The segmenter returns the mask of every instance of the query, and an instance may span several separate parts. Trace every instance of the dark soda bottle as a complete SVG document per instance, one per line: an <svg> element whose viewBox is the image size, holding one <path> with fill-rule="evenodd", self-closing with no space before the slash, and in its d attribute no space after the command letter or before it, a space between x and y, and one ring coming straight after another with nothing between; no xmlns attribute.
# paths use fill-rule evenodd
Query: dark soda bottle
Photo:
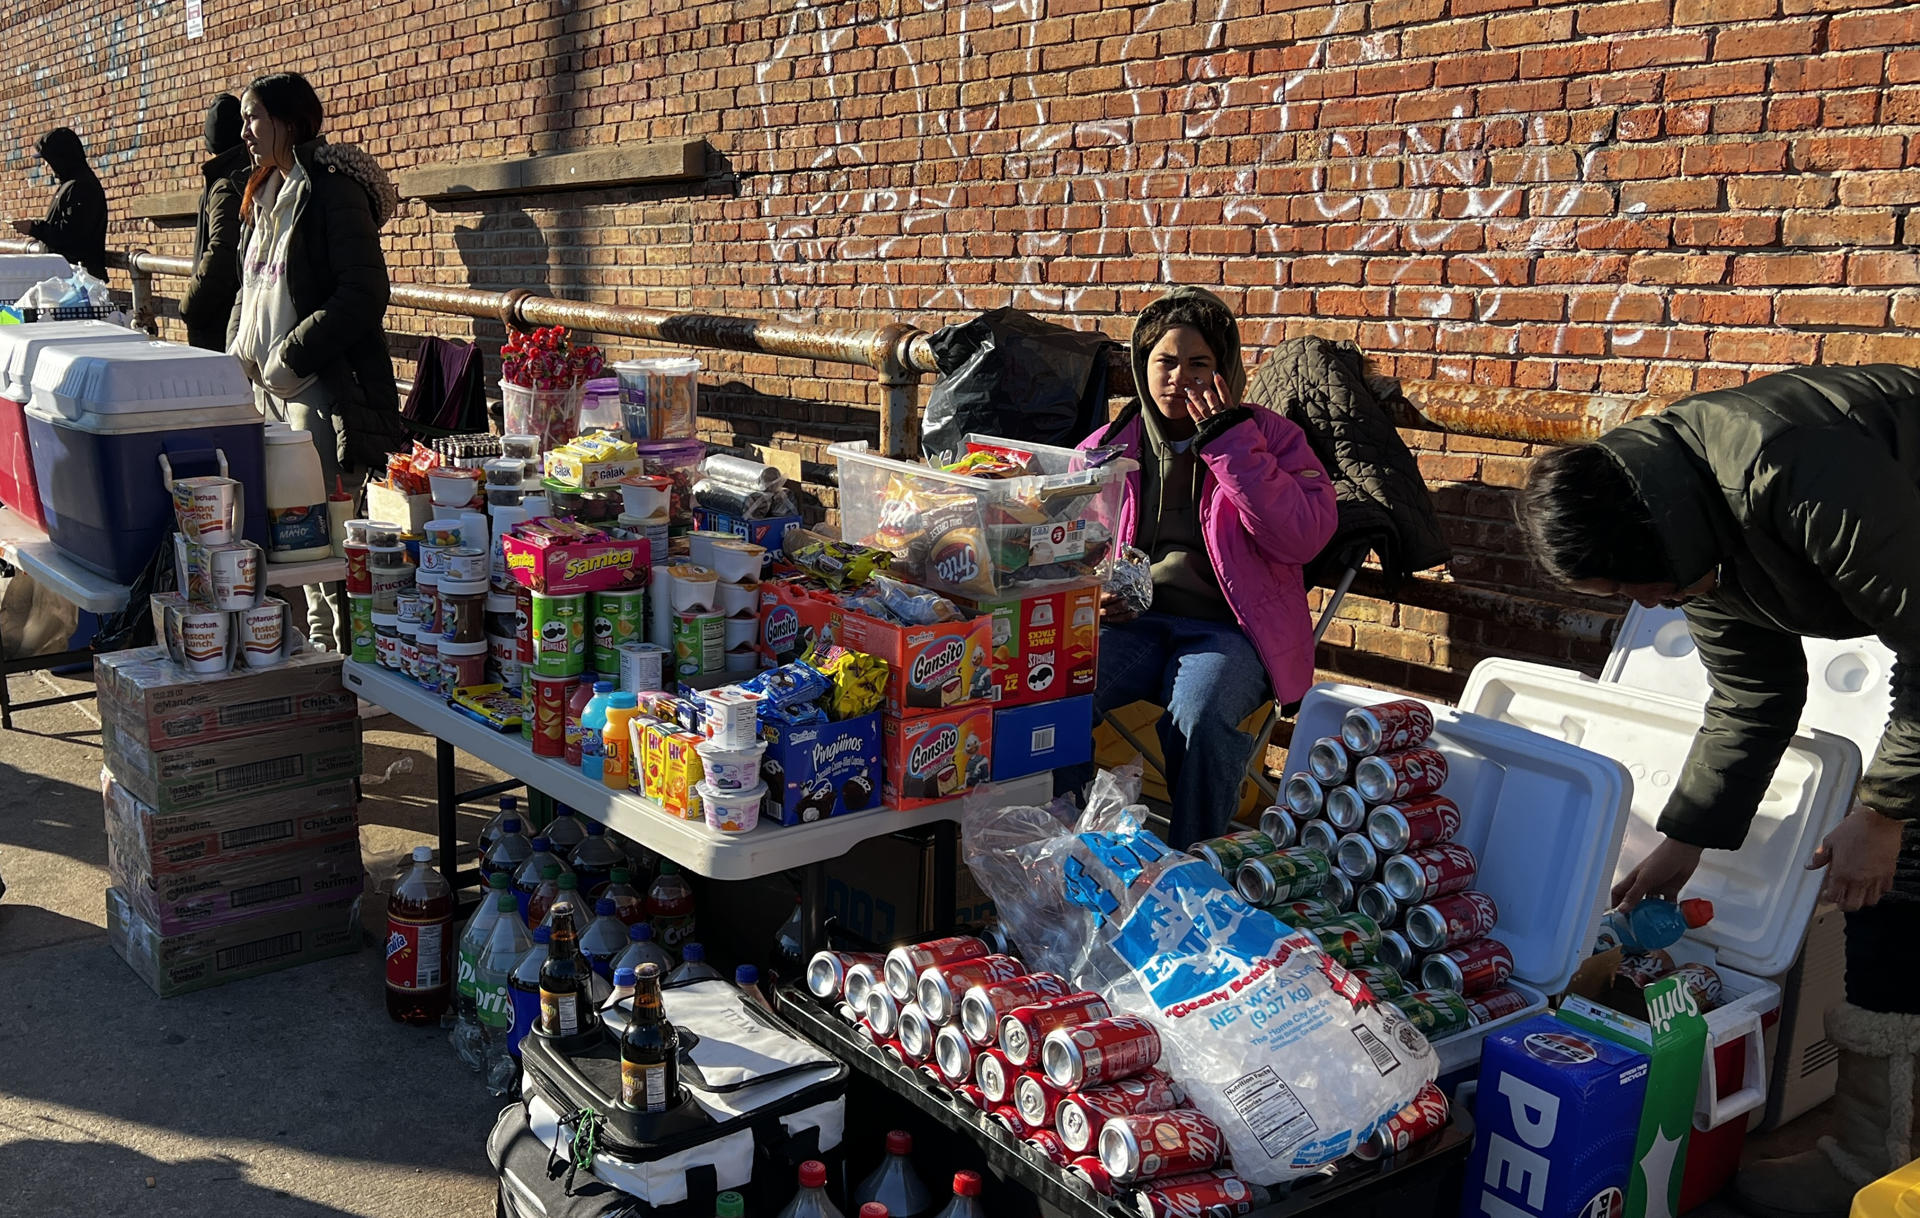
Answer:
<svg viewBox="0 0 1920 1218"><path fill-rule="evenodd" d="M625 865L625 856L608 837L604 825L588 819L584 825L586 837L572 850L568 860L578 877L582 893L590 900L598 900L610 880L612 869Z"/></svg>
<svg viewBox="0 0 1920 1218"><path fill-rule="evenodd" d="M591 1000L590 969L582 970L583 960L577 949L577 938L571 901L557 901L550 916L551 934L548 956L540 971L541 1031L551 1036L566 1037L593 1030L598 1024L596 1004Z"/></svg>
<svg viewBox="0 0 1920 1218"><path fill-rule="evenodd" d="M588 833L585 825L572 808L560 803L556 808L555 815L545 828L544 833L556 855L564 861L570 860L571 855L584 840Z"/></svg>
<svg viewBox="0 0 1920 1218"><path fill-rule="evenodd" d="M432 866L433 851L427 846L415 847L412 866L395 887L388 904L386 956L386 1006L391 1019L414 1026L438 1026L451 1001L453 986L450 966L454 941L451 929L454 911L451 888Z"/></svg>
<svg viewBox="0 0 1920 1218"><path fill-rule="evenodd" d="M657 877L649 890L646 905L647 918L653 927L656 940L665 950L675 954L695 934L695 913L692 889L673 862L662 860Z"/></svg>
<svg viewBox="0 0 1920 1218"><path fill-rule="evenodd" d="M630 926L645 921L647 916L646 898L631 883L629 870L623 866L615 866L610 870L607 885L595 896L613 900L615 904L615 916Z"/></svg>
<svg viewBox="0 0 1920 1218"><path fill-rule="evenodd" d="M665 1112L678 1097L677 1042L666 1021L660 987L660 972L656 965L646 964L636 970L632 1014L621 1041L621 1101L624 1106L637 1111L652 1113Z"/></svg>

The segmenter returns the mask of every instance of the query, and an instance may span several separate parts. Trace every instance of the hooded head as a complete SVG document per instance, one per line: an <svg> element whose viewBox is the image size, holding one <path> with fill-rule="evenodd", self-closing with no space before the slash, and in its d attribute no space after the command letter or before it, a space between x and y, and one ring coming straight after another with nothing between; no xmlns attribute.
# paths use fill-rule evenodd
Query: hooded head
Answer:
<svg viewBox="0 0 1920 1218"><path fill-rule="evenodd" d="M84 148L79 136L70 128L59 127L42 136L37 144L37 152L58 179L63 181L86 175L90 172Z"/></svg>
<svg viewBox="0 0 1920 1218"><path fill-rule="evenodd" d="M217 156L239 145L242 137L239 100L230 94L220 93L211 103L205 116L204 131L206 149L209 155Z"/></svg>
<svg viewBox="0 0 1920 1218"><path fill-rule="evenodd" d="M1235 403L1245 390L1246 379L1236 320L1224 302L1203 288L1181 285L1143 309L1134 322L1131 344L1133 368L1137 391L1144 408L1152 410L1162 418L1184 418L1184 409L1172 400L1163 400L1189 383L1200 381L1202 368L1160 370L1150 366L1150 356L1169 334L1181 328L1197 336L1211 355L1211 370L1224 378ZM1168 392L1156 392L1154 385L1159 384ZM1175 346L1186 335L1175 335ZM1202 353L1188 350L1188 356Z"/></svg>

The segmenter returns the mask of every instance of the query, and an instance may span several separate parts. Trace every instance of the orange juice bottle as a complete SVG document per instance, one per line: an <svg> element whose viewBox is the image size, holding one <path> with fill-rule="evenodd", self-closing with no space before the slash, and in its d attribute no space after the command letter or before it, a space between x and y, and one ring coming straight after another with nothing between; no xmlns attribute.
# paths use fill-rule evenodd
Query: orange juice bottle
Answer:
<svg viewBox="0 0 1920 1218"><path fill-rule="evenodd" d="M630 789L633 760L629 722L638 715L637 698L630 692L612 694L606 713L606 720L602 735L603 745L602 779L606 787L622 791Z"/></svg>

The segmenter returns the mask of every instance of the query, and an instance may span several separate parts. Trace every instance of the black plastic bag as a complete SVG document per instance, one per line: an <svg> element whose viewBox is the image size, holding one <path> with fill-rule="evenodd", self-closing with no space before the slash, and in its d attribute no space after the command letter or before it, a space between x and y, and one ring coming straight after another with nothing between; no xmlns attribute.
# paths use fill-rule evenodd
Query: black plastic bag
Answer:
<svg viewBox="0 0 1920 1218"><path fill-rule="evenodd" d="M922 428L922 453L930 462L957 458L965 434L980 433L1029 442L1071 446L1090 432L1096 420L1104 420L1107 389L1107 351L1115 344L1100 332L1068 329L1008 306L939 330L930 339L941 376L929 395Z"/></svg>

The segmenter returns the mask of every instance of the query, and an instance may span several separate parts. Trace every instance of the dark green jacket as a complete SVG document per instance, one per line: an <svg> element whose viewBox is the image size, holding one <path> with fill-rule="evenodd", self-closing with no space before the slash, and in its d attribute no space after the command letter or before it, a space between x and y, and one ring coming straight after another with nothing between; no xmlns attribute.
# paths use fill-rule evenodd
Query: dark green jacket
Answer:
<svg viewBox="0 0 1920 1218"><path fill-rule="evenodd" d="M1894 819L1920 819L1920 590L1920 372L1901 366L1808 368L1769 375L1741 387L1700 395L1611 431L1599 442L1625 465L1664 540L1675 583L1686 588L1718 568L1716 591L1685 605L1686 617L1715 692L1658 828L1678 840L1709 848L1738 848L1800 718L1809 681L1801 636L1848 638L1875 635L1896 654L1890 719L1857 793L1860 801Z"/></svg>
<svg viewBox="0 0 1920 1218"><path fill-rule="evenodd" d="M399 397L382 322L391 291L378 233L397 201L389 184L363 153L316 138L294 150L310 181L305 197L295 202L285 278L301 319L284 343L280 357L289 370L301 376L317 375L331 395L341 466L347 470L384 469L386 454L404 447L408 433L399 411ZM229 344L237 332L242 303L236 299L228 326ZM251 238L252 224L243 222L240 247L243 259Z"/></svg>
<svg viewBox="0 0 1920 1218"><path fill-rule="evenodd" d="M192 346L225 351L227 327L240 285L240 205L252 167L245 145L237 144L203 163L202 170L205 183L198 207L193 256L193 270L179 298L179 309Z"/></svg>

